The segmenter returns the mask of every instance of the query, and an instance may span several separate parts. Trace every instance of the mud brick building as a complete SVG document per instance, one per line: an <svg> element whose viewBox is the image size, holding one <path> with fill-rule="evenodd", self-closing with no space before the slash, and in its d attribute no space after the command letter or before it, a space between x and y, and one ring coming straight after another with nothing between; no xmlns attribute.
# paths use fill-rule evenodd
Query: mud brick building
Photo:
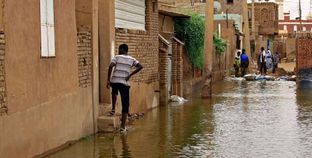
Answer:
<svg viewBox="0 0 312 158"><path fill-rule="evenodd" d="M95 28L98 17L93 16L92 11L93 1L75 0L60 1L52 0L31 0L25 1L15 0L5 1L1 0L0 15L0 123L0 153L2 158L8 158L31 157L40 154L64 144L69 141L78 139L96 132L96 122L98 102L94 100L95 93L97 88L92 86L95 82L93 80L94 60L97 53L96 49L98 40L94 35L98 34ZM94 14L98 10L94 7Z"/></svg>
<svg viewBox="0 0 312 158"><path fill-rule="evenodd" d="M165 89L167 90L163 92L161 91L161 94L165 94L169 96L174 95L183 96L183 66L184 64L183 59L184 47L184 43L179 40L175 35L174 20L176 18L180 18L187 19L191 17L181 12L180 8L176 6L172 0L161 0L158 2L159 16L158 14L159 24L159 43L160 41L159 48L159 56L164 60L160 60L160 66L166 68L160 70L160 76L166 76L165 85L161 85L168 88L160 88L161 90ZM166 98L165 96L161 95L162 97ZM162 80L162 77L159 79ZM166 58L166 60L163 59ZM184 63L187 64L189 63Z"/></svg>
<svg viewBox="0 0 312 158"><path fill-rule="evenodd" d="M6 1L0 0L0 75L0 149L1 157L7 158L32 157L46 152L68 142L97 132L97 123L99 104L110 105L110 91L106 87L108 66L113 56L118 53L117 49L120 44L125 43L129 45L129 54L139 60L144 67L143 71L138 74L131 79L131 112L144 112L159 105L160 77L161 68L160 64L159 45L158 4L157 0L141 0L131 1L109 0L69 0L65 1L47 0L30 0L26 1L14 0ZM134 7L136 12L132 11Z"/></svg>
<svg viewBox="0 0 312 158"><path fill-rule="evenodd" d="M256 2L258 3L254 3L254 13L252 13L252 4L248 4L248 17L251 29L253 24L254 24L254 28L250 34L252 35L251 44L251 50L253 53L254 60L256 60L257 55L260 51L261 46L266 48L267 44L267 40L274 41L274 37L279 34L278 33L278 8L279 8L278 4L271 2ZM254 17L254 23L252 21L252 17ZM274 49L272 47L270 49Z"/></svg>
<svg viewBox="0 0 312 158"><path fill-rule="evenodd" d="M246 48L246 52L250 57L250 40L248 16L248 8L247 1L243 0L219 0L219 1L221 4L221 9L224 14L234 14L241 15L242 23L241 30L239 30L243 33L242 40L242 45L245 50Z"/></svg>
<svg viewBox="0 0 312 158"><path fill-rule="evenodd" d="M213 72L214 72L213 76L213 80L215 81L222 80L233 66L233 61L235 57L237 48L237 31L235 27L235 21L233 20L228 20L228 21L220 19L216 20L219 17L215 17L214 26L214 32L217 32L218 36L222 38L227 44L227 46L226 50L223 54L219 54L215 52L214 51L213 58Z"/></svg>
<svg viewBox="0 0 312 158"><path fill-rule="evenodd" d="M143 13L143 17L145 17L145 20L143 20L144 26L141 28L134 25L133 29L131 25L125 26L119 25L119 23L127 23L124 21L119 21L118 16L119 13L118 8L115 8L116 17L115 50L115 54L118 54L118 46L124 43L128 44L129 48L129 54L137 59L144 66L143 70L131 79L131 112L145 111L151 108L158 106L158 97L159 95L157 91L159 90L159 57L158 34L158 12L157 1L149 0L143 1L144 7ZM133 17L131 20L138 17ZM118 4L118 1L114 2Z"/></svg>
<svg viewBox="0 0 312 158"><path fill-rule="evenodd" d="M261 35L273 36L278 34L278 5L275 3L269 2L267 3L256 3L254 4L255 6L254 12L256 27L258 27L258 34ZM248 9L249 9L249 13L251 13L251 4L249 4ZM251 20L251 14L249 19Z"/></svg>

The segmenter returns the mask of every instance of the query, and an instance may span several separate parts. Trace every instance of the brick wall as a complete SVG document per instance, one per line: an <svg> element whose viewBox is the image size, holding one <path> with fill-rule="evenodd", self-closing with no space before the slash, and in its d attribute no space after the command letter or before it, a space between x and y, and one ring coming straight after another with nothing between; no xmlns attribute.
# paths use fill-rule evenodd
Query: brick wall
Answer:
<svg viewBox="0 0 312 158"><path fill-rule="evenodd" d="M77 47L78 63L78 69L79 83L79 87L84 88L91 86L92 74L92 59L91 40L91 32L90 28L86 27L78 29L77 36L77 43L78 49Z"/></svg>
<svg viewBox="0 0 312 158"><path fill-rule="evenodd" d="M170 49L170 43L167 41L161 36L159 38L159 80L160 96L159 100L161 105L166 105L168 100L169 95L168 90L168 69L168 57L169 57L168 53Z"/></svg>
<svg viewBox="0 0 312 158"><path fill-rule="evenodd" d="M255 22L259 24L259 34L262 35L273 35L278 33L278 5L275 3L255 3L255 9L254 7L255 13ZM251 10L251 4L249 4L248 7L249 10Z"/></svg>
<svg viewBox="0 0 312 158"><path fill-rule="evenodd" d="M183 96L182 82L183 80L183 51L184 43L183 43L179 40L177 38L173 38L172 43L172 64L172 84L173 82L172 93L174 95Z"/></svg>
<svg viewBox="0 0 312 158"><path fill-rule="evenodd" d="M221 37L227 44L226 50L223 54L219 54L214 51L213 56L214 60L213 61L213 82L221 80L229 73L231 68L233 68L233 64L236 53L236 32L234 27L233 26L235 22L232 20L227 21L225 20L215 20L214 23L214 32L218 32L219 24L221 28Z"/></svg>
<svg viewBox="0 0 312 158"><path fill-rule="evenodd" d="M299 78L300 79L312 79L312 37L310 36L306 37L302 37L297 39L297 44L296 63L296 67Z"/></svg>
<svg viewBox="0 0 312 158"><path fill-rule="evenodd" d="M129 45L129 50L128 54L132 56L138 60L142 64L144 68L141 72L134 76L131 80L138 82L151 83L157 81L159 77L158 73L159 68L158 63L159 63L158 46L158 14L157 3L153 4L152 0L146 0L146 31L132 30L116 29L116 54L118 54L118 49L119 45L124 43Z"/></svg>
<svg viewBox="0 0 312 158"><path fill-rule="evenodd" d="M0 115L6 112L7 111L6 106L6 94L5 77L5 59L5 39L4 34L1 30L0 35Z"/></svg>
<svg viewBox="0 0 312 158"><path fill-rule="evenodd" d="M282 42L278 41L274 41L273 44L273 52L272 53L278 52L281 57L281 58L285 58L286 57L285 44Z"/></svg>
<svg viewBox="0 0 312 158"><path fill-rule="evenodd" d="M238 14L243 15L243 12L244 0L234 0L234 3L230 4L232 3L227 3L227 0L219 0L220 4L221 2L222 10L225 14L227 10L229 14Z"/></svg>

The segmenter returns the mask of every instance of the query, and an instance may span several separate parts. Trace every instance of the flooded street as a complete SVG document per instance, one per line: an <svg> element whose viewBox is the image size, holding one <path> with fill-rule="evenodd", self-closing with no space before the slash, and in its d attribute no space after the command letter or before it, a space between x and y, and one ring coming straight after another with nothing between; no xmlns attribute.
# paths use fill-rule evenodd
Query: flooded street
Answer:
<svg viewBox="0 0 312 158"><path fill-rule="evenodd" d="M307 158L312 157L312 90L298 90L295 82L245 82L241 83L224 81L216 84L213 91L213 98L210 100L201 100L199 92L185 105L174 105L158 108L146 114L143 119L135 121L130 132L123 134L98 134L97 136L86 138L74 145L66 149L49 156L49 158L82 158L139 157L159 158L166 157L183 157L252 158L264 157L267 158L291 158L295 157L302 158Z"/></svg>

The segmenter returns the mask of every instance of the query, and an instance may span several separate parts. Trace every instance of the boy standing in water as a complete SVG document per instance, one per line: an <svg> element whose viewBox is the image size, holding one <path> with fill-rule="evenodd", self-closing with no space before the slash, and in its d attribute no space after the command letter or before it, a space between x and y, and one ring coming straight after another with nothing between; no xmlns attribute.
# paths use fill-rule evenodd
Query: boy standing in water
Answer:
<svg viewBox="0 0 312 158"><path fill-rule="evenodd" d="M127 131L126 127L125 123L126 125L127 116L129 112L129 92L130 86L128 82L128 81L131 77L132 76L142 70L142 66L139 62L139 61L132 57L128 55L128 46L125 44L121 44L119 47L119 55L117 55L113 58L109 67L108 73L107 84L107 88L112 88L112 109L111 114L113 115L115 112L115 107L116 105L118 92L119 92L121 96L122 106L122 113L121 126L120 131L123 132ZM131 72L131 68L132 68L135 67L135 71ZM113 67L114 69L113 73L112 74Z"/></svg>

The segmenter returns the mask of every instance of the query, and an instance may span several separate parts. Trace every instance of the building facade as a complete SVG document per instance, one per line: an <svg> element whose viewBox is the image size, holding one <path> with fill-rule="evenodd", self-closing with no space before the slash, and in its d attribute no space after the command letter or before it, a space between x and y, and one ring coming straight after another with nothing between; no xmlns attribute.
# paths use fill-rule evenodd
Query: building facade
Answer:
<svg viewBox="0 0 312 158"><path fill-rule="evenodd" d="M275 1L278 5L278 19L280 20L284 20L284 0L275 0Z"/></svg>
<svg viewBox="0 0 312 158"><path fill-rule="evenodd" d="M278 5L275 3L270 2L266 2L264 3L254 3L254 7L255 27L256 31L257 29L257 34L260 35L268 36L273 35L277 35L278 33ZM252 16L252 5L250 4L248 4L249 17L249 21L251 24Z"/></svg>
<svg viewBox="0 0 312 158"><path fill-rule="evenodd" d="M128 44L129 48L129 52L128 54L136 58L143 66L143 70L132 78L130 82L131 85L130 108L131 113L142 111L146 111L150 109L158 106L159 102L159 48L158 37L159 31L158 20L158 6L157 1L149 0L142 0L135 7L130 1L127 8L118 8L119 0L115 0L115 7L115 54L118 54L118 46L123 43ZM138 13L132 15L133 11L133 7L137 8ZM124 9L128 9L128 13L124 13ZM127 20L123 15L127 14ZM132 20L136 19L137 21Z"/></svg>
<svg viewBox="0 0 312 158"><path fill-rule="evenodd" d="M279 20L278 23L279 29L279 33L280 35L284 35L294 33L299 31L310 32L312 31L312 20L301 20L301 21L297 19L290 19L290 13L284 13L284 20Z"/></svg>
<svg viewBox="0 0 312 158"><path fill-rule="evenodd" d="M43 153L64 144L69 141L78 139L96 132L97 103L93 101L93 61L95 53L92 48L97 44L96 40L92 35L97 33L92 31L97 18L93 18L92 13L92 1L72 0L62 1L28 0L30 1L9 0L11 1L2 1L1 10L3 17L1 22L3 27L0 35L1 39L0 47L1 61L1 84L0 131L0 149L1 157L6 158L32 157ZM84 13L82 17L81 12Z"/></svg>

